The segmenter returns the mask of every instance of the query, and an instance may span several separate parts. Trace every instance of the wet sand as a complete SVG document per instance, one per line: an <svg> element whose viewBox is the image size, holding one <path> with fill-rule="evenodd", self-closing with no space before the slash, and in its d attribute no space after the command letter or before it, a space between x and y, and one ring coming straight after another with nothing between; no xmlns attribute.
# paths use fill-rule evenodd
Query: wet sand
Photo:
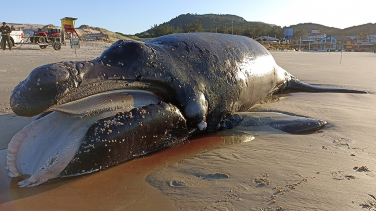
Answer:
<svg viewBox="0 0 376 211"><path fill-rule="evenodd" d="M376 112L373 108L376 104L374 79L376 74L376 53L343 53L342 64L340 64L340 53L272 52L278 64L303 81L314 84L324 84L338 87L351 88L367 91L371 94L303 93L294 93L283 95L271 102L255 106L252 111L281 111L328 121L328 126L316 133L305 135L294 135L286 134L264 128L254 128L250 131L230 131L202 136L193 138L191 142L90 175L74 178L54 180L33 188L17 188L17 180L7 176L5 148L11 137L32 119L14 116L9 108L9 97L12 89L29 74L33 68L45 64L60 61L90 60L96 58L110 44L89 42L76 52L67 46L58 52L51 49L40 50L34 46L24 46L13 51L0 51L0 200L0 210L278 210L363 210L375 204L376 200L371 196L376 196L376 164L375 128Z"/></svg>

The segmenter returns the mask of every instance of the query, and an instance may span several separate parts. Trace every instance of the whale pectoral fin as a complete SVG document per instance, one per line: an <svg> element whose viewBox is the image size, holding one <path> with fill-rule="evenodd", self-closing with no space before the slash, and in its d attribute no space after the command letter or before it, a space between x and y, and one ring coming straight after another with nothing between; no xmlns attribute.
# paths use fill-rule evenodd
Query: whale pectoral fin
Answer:
<svg viewBox="0 0 376 211"><path fill-rule="evenodd" d="M156 105L151 105L140 108L136 108L128 112L122 112L118 113L114 116L99 120L89 128L75 156L64 170L60 173L59 177L64 177L85 174L105 169L135 158L140 157L155 151L181 144L186 141L189 134L184 117L176 107L170 104L165 103L161 103Z"/></svg>
<svg viewBox="0 0 376 211"><path fill-rule="evenodd" d="M293 116L275 112L239 112L229 116L223 121L221 123L220 129L226 129L239 128L249 130L257 130L257 127L269 126L275 129L292 134L308 132L315 131L325 126L327 123L326 121L296 116Z"/></svg>
<svg viewBox="0 0 376 211"><path fill-rule="evenodd" d="M366 94L369 92L350 89L346 89L331 87L320 86L308 84L301 81L295 78L291 78L291 80L287 81L287 83L285 87L281 91L303 92L324 92L343 93L353 93Z"/></svg>

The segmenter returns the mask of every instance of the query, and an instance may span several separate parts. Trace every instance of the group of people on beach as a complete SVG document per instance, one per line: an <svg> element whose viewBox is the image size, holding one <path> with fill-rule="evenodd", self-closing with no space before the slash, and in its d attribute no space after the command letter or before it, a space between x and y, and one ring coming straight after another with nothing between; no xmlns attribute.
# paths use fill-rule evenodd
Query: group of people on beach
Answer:
<svg viewBox="0 0 376 211"><path fill-rule="evenodd" d="M12 45L10 41L10 34L12 31L11 27L7 26L6 22L3 22L1 27L0 28L2 38L1 42L1 46L3 49L4 51L6 48L6 43L8 43L9 50L13 49L12 48Z"/></svg>

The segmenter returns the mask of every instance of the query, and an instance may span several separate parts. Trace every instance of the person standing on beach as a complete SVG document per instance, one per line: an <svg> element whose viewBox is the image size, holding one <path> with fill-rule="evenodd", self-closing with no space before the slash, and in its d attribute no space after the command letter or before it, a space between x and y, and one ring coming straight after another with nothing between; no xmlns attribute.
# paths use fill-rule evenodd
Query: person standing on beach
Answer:
<svg viewBox="0 0 376 211"><path fill-rule="evenodd" d="M11 45L10 38L11 28L8 26L7 26L6 22L3 22L3 26L0 27L1 34L2 38L2 47L4 51L6 47L6 42L8 42L8 46L11 51Z"/></svg>

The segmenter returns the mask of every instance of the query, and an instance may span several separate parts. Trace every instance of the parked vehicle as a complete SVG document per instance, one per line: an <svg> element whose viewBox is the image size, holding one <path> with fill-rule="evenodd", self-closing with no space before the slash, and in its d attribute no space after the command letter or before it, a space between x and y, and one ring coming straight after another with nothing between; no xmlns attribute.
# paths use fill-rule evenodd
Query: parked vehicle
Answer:
<svg viewBox="0 0 376 211"><path fill-rule="evenodd" d="M40 31L34 32L34 35L30 37L30 41L33 43L47 43L60 42L60 38L61 36L60 32L60 28L51 28L47 29L47 32L43 31Z"/></svg>
<svg viewBox="0 0 376 211"><path fill-rule="evenodd" d="M12 46L15 46L15 44L19 44L24 42L23 37L23 31L21 30L15 30L11 32L10 35L10 39ZM0 43L1 41L1 35L0 37Z"/></svg>

